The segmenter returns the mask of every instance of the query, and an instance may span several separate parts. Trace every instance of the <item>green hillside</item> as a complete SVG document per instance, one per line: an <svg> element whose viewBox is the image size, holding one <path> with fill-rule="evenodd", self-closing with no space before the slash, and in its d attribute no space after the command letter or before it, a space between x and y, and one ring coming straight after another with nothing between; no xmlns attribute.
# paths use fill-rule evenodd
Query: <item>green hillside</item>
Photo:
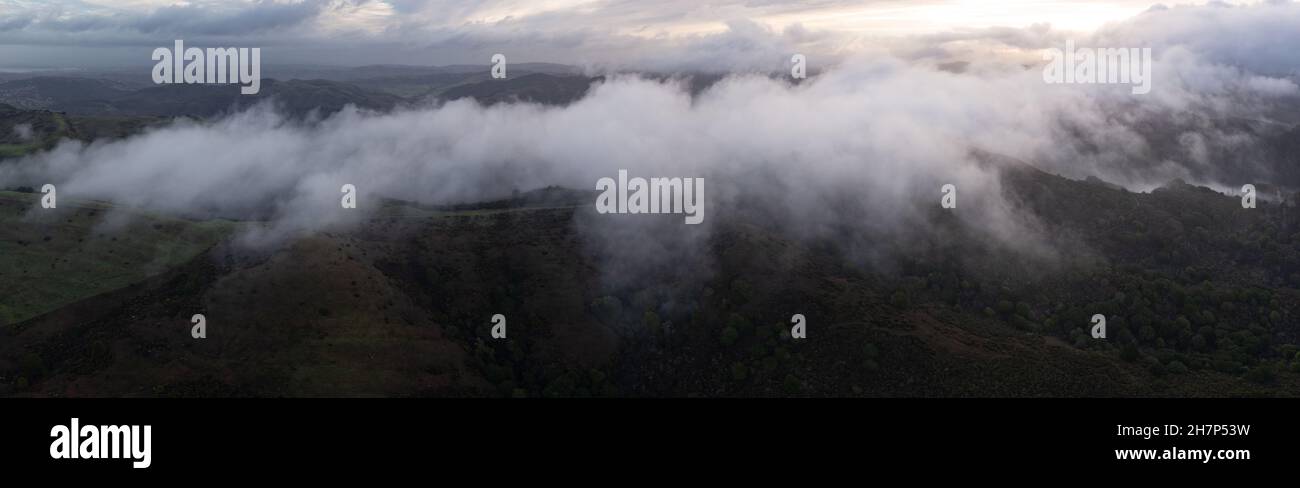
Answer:
<svg viewBox="0 0 1300 488"><path fill-rule="evenodd" d="M0 297L0 324L8 326L56 309L64 305L140 281L189 260L214 244L232 228L231 224L219 221L199 223L117 208L102 203L61 200L57 209L42 209L39 202L40 194L0 192Z"/></svg>
<svg viewBox="0 0 1300 488"><path fill-rule="evenodd" d="M896 263L884 270L845 255L842 243L791 239L767 217L715 208L713 233L669 266L652 267L630 280L616 279L632 262L599 253L576 228L591 223L591 207L566 203L581 194L550 189L479 205L421 208L391 201L361 226L307 236L265 250L222 245L197 255L229 225L142 220L131 239L87 234L83 224L54 235L67 248L18 244L11 264L21 276L39 275L62 285L29 291L31 279L5 283L11 293L55 302L127 282L109 280L140 265L163 272L138 284L93 296L4 330L0 350L0 390L19 395L262 396L1069 396L1292 396L1300 385L1300 372L1295 217L1268 203L1244 215L1233 198L1179 184L1151 193L1130 193L1099 182L1072 181L1019 166L1004 168L1005 189L1041 220L1069 258L1046 260L984 244L941 213L930 217L940 239L911 241L865 236ZM197 342L188 336L188 317L200 311L208 316L211 338ZM1108 316L1109 340L1095 341L1085 335L1094 312ZM793 341L788 333L793 312L807 315L809 339ZM498 312L509 318L509 340L491 339L489 318ZM99 239L84 263L71 239ZM43 239L32 223L23 235L2 241Z"/></svg>

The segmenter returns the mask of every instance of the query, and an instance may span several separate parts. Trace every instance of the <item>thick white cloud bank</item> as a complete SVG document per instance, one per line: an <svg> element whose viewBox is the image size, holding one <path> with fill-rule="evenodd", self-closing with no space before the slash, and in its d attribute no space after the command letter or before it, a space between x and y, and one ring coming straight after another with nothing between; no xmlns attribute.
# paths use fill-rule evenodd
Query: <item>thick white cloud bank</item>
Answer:
<svg viewBox="0 0 1300 488"><path fill-rule="evenodd" d="M0 181L37 180L59 184L64 194L172 211L250 212L271 206L277 214L294 215L335 200L340 185L351 182L371 195L428 202L466 201L551 184L582 188L621 169L648 176L713 176L722 180L760 168L780 172L794 194L816 194L818 185L856 185L872 196L912 191L914 181L978 179L980 171L969 159L972 149L1009 155L1070 176L1097 175L1141 188L1177 177L1198 180L1197 159L1205 144L1221 146L1247 135L1219 129L1187 132L1185 139L1199 141L1185 153L1154 155L1139 127L1191 119L1190 126L1225 118L1256 116L1275 103L1293 102L1298 90L1292 81L1250 74L1232 67L1205 63L1188 50L1172 49L1156 60L1154 90L1147 96L1131 96L1128 86L1045 85L1039 69L957 74L890 59L855 59L799 85L757 76L729 77L693 99L681 86L628 76L613 78L594 89L586 98L564 108L510 103L485 108L467 100L381 115L346 111L314 124L287 120L265 107L208 123L180 122L126 140L88 145L68 141L52 151L10 165L0 172ZM1171 163L1128 167L1153 156ZM1211 180L1216 173L1203 171L1198 179ZM1269 177L1263 165L1254 174Z"/></svg>

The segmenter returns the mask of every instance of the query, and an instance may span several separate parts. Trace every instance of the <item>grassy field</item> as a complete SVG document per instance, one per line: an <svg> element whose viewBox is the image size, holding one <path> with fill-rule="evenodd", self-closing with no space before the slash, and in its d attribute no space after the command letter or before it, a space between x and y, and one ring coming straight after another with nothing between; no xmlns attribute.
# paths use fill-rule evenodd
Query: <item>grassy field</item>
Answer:
<svg viewBox="0 0 1300 488"><path fill-rule="evenodd" d="M0 192L0 324L13 324L53 310L78 300L123 287L159 273L190 259L214 244L231 230L234 224L224 221L195 222L113 207L104 203L61 200L57 209L40 209L39 194Z"/></svg>
<svg viewBox="0 0 1300 488"><path fill-rule="evenodd" d="M62 138L75 138L75 132L63 114L45 111L22 111L6 105L0 105L0 159L6 158L19 157L44 149L53 148ZM25 140L17 135L16 126L26 127L31 133L31 137Z"/></svg>

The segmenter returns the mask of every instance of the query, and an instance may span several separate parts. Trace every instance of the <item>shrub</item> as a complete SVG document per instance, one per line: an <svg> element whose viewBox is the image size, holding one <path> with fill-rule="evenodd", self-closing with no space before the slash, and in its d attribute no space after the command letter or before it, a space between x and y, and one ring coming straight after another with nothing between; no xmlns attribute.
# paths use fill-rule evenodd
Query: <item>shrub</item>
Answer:
<svg viewBox="0 0 1300 488"><path fill-rule="evenodd" d="M654 311L646 311L643 317L643 324L650 333L657 334L661 331L661 321L659 316Z"/></svg>
<svg viewBox="0 0 1300 488"><path fill-rule="evenodd" d="M866 372L870 373L874 373L879 370L879 366L876 360L868 359L863 362L863 368Z"/></svg>
<svg viewBox="0 0 1300 488"><path fill-rule="evenodd" d="M784 363L790 361L791 355L789 351L783 347L778 347L774 354L778 361Z"/></svg>
<svg viewBox="0 0 1300 488"><path fill-rule="evenodd" d="M728 326L722 331L720 340L724 346L730 346L734 344L739 337L739 332L735 328Z"/></svg>
<svg viewBox="0 0 1300 488"><path fill-rule="evenodd" d="M731 285L731 291L739 304L743 304L749 302L754 297L754 290L752 285L747 281L741 278L736 278Z"/></svg>
<svg viewBox="0 0 1300 488"><path fill-rule="evenodd" d="M1246 379L1253 382L1261 384L1272 384L1276 379L1276 372L1272 366L1268 364L1260 364L1254 368L1250 369L1245 376Z"/></svg>
<svg viewBox="0 0 1300 488"><path fill-rule="evenodd" d="M797 393L801 390L802 386L801 382L793 375L787 375L783 382L783 388L787 394L793 394Z"/></svg>
<svg viewBox="0 0 1300 488"><path fill-rule="evenodd" d="M597 318L607 325L612 325L617 322L622 313L623 304L617 297L609 296L604 296L594 300L591 306L593 311Z"/></svg>
<svg viewBox="0 0 1300 488"><path fill-rule="evenodd" d="M1189 371L1186 365L1180 361L1175 360L1169 363L1166 370L1170 373L1178 375L1185 374Z"/></svg>
<svg viewBox="0 0 1300 488"><path fill-rule="evenodd" d="M45 371L45 367L43 361L40 356L32 352L28 352L21 356L19 360L19 368L23 375L28 377L35 378L42 376Z"/></svg>
<svg viewBox="0 0 1300 488"><path fill-rule="evenodd" d="M1023 301L1017 303L1015 308L1016 314L1027 319L1031 317L1031 308L1029 304Z"/></svg>
<svg viewBox="0 0 1300 488"><path fill-rule="evenodd" d="M877 347L872 343L868 343L863 346L863 352L865 356L869 359L874 359L878 356L879 352Z"/></svg>
<svg viewBox="0 0 1300 488"><path fill-rule="evenodd" d="M1137 348L1134 344L1126 344L1121 350L1120 354L1120 358L1127 362L1131 362L1136 361L1139 357L1139 352Z"/></svg>
<svg viewBox="0 0 1300 488"><path fill-rule="evenodd" d="M890 300L891 304L895 307L900 308L906 308L909 304L909 302L907 294L900 290L892 294Z"/></svg>
<svg viewBox="0 0 1300 488"><path fill-rule="evenodd" d="M728 327L736 329L739 334L743 335L748 334L751 330L752 326L750 322L743 316L737 313L731 313L728 320Z"/></svg>
<svg viewBox="0 0 1300 488"><path fill-rule="evenodd" d="M744 364L740 362L732 363L731 369L732 377L737 381L743 381L747 378L748 374L748 369Z"/></svg>

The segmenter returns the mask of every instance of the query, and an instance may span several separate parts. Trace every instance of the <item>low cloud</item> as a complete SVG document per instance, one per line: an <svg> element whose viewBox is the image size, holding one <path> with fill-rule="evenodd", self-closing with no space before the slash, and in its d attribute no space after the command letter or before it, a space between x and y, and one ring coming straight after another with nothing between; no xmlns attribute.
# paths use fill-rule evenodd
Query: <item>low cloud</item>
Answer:
<svg viewBox="0 0 1300 488"><path fill-rule="evenodd" d="M31 124L25 123L14 125L12 129L14 135L21 141L30 141L33 137L33 132Z"/></svg>
<svg viewBox="0 0 1300 488"><path fill-rule="evenodd" d="M938 198L941 184L956 184L965 202L985 207L977 227L1008 243L1020 241L1024 229L1012 206L998 197L996 176L971 155L979 151L1006 155L1070 177L1096 176L1140 189L1175 178L1230 185L1243 176L1288 185L1266 161L1215 161L1258 142L1259 133L1232 122L1280 103L1296 104L1296 84L1205 61L1187 49L1170 49L1157 59L1156 87L1148 97L1132 97L1127 86L1044 85L1039 68L983 73L952 73L898 59L854 58L800 85L757 75L733 75L694 97L680 84L619 75L594 88L587 97L564 108L511 103L485 107L468 100L383 114L347 110L321 121L306 122L283 118L267 105L208 123L181 121L126 140L88 144L72 142L0 168L0 184L49 182L59 185L61 198L89 198L184 214L266 218L285 230L311 230L345 221L352 216L338 204L341 184L356 184L366 202L382 197L429 203L465 202L506 196L514 189L556 185L593 190L595 181L625 168L637 176L707 177L710 206L768 205L793 232L814 234L833 228L846 211L870 227L907 230Z"/></svg>
<svg viewBox="0 0 1300 488"><path fill-rule="evenodd" d="M871 261L881 242L904 243L933 235L930 220L943 184L955 184L959 197L958 223L969 233L1006 248L1042 254L1053 252L1033 219L1002 194L998 174L979 154L1000 154L1070 178L1094 176L1142 191L1176 178L1223 187L1240 187L1242 181L1300 187L1300 173L1269 148L1296 129L1300 92L1293 78L1255 71L1241 56L1225 58L1231 38L1216 50L1171 41L1156 48L1152 93L1135 97L1126 85L1050 85L1043 82L1040 66L994 61L954 72L912 56L856 55L799 84L764 75L732 75L694 96L683 84L628 75L610 77L578 101L562 108L519 103L482 106L467 100L385 113L346 110L320 121L287 119L266 105L211 122L180 121L125 140L87 144L66 141L51 151L0 166L0 185L55 183L61 198L99 199L178 214L266 219L272 223L264 238L350 225L387 198L437 204L507 197L513 190L557 185L594 191L596 181L625 169L635 177L705 177L707 218L702 226L683 226L679 217L628 224L640 216L580 216L576 224L598 255L621 260L618 268L655 267L695 248L719 220L744 213L794 237L836 240L852 255ZM701 61L722 50L721 59L763 62L767 52L788 49L778 39L811 37L798 29L779 32L741 21L732 25L729 37L701 37ZM1173 10L1150 12L1126 27L1117 25L1095 39L1111 39L1161 15L1186 15ZM357 185L362 208L341 209L341 185ZM1025 49L1057 40L1047 29L1032 38L1010 37ZM1291 4L1254 7L1296 9Z"/></svg>

